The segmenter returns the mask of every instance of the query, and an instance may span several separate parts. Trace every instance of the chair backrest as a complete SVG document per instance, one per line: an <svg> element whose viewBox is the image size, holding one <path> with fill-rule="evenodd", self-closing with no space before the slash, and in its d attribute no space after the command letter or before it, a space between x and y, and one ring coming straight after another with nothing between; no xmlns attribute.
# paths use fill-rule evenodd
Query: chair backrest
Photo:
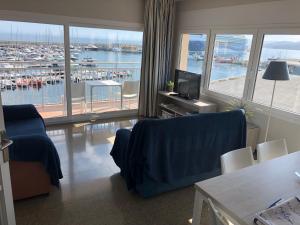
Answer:
<svg viewBox="0 0 300 225"><path fill-rule="evenodd" d="M288 153L288 151L286 141L285 139L281 139L279 140L275 140L267 142L262 143L257 145L257 157L259 162L261 162L285 155L289 154Z"/></svg>
<svg viewBox="0 0 300 225"><path fill-rule="evenodd" d="M126 95L130 95L134 94L138 95L139 91L139 89L140 81L124 81L123 88L123 94Z"/></svg>
<svg viewBox="0 0 300 225"><path fill-rule="evenodd" d="M217 209L214 205L212 201L208 198L208 202L209 210L211 210L212 211L210 224L219 225L233 225L233 224L226 216L222 211Z"/></svg>
<svg viewBox="0 0 300 225"><path fill-rule="evenodd" d="M83 98L81 99L85 98L85 82L73 83L72 81L71 86L71 93L72 99L76 99Z"/></svg>
<svg viewBox="0 0 300 225"><path fill-rule="evenodd" d="M222 174L230 173L243 168L246 167L250 166L254 164L254 160L253 156L252 149L251 147L247 147L245 148L239 149L232 151L226 153L221 156L221 162Z"/></svg>

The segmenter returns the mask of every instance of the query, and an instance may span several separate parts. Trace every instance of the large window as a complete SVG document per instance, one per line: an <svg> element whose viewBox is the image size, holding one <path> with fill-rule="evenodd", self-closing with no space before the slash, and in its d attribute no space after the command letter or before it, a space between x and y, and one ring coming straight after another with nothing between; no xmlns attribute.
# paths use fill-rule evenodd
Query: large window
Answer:
<svg viewBox="0 0 300 225"><path fill-rule="evenodd" d="M240 98L243 96L244 89L248 66L253 35L241 34L217 34L215 37L212 60L209 86L209 90L228 95Z"/></svg>
<svg viewBox="0 0 300 225"><path fill-rule="evenodd" d="M4 105L27 104L34 104L44 118L57 117L65 115L64 101L65 85L64 63L63 26L57 25L18 22L4 21L0 21L0 79L2 100Z"/></svg>
<svg viewBox="0 0 300 225"><path fill-rule="evenodd" d="M121 30L78 27L72 26L10 21L0 21L0 83L3 105L34 104L43 118L63 117L71 114L100 113L121 110L128 110L137 109L138 104L142 49L142 32ZM70 62L65 62L65 48L70 52ZM65 63L71 68L70 74L65 74ZM64 39L69 38L70 46L66 46ZM69 34L66 38L63 33L69 29ZM71 101L71 107L67 107L68 101L68 96Z"/></svg>
<svg viewBox="0 0 300 225"><path fill-rule="evenodd" d="M179 69L199 74L203 74L203 69L205 61L205 54L207 39L207 35L205 34L182 34L181 41L180 56Z"/></svg>
<svg viewBox="0 0 300 225"><path fill-rule="evenodd" d="M70 27L71 73L71 80L72 104L73 114L92 113L99 113L127 109L137 109L138 105L139 87L141 65L142 47L142 32L80 27Z"/></svg>
<svg viewBox="0 0 300 225"><path fill-rule="evenodd" d="M282 60L287 61L289 69L291 81L278 81L276 85L276 89L273 106L287 111L291 111L300 114L300 35L280 35L266 34L264 37L259 64L253 98L253 101L265 105L270 105L274 81L267 80L263 80L262 76L269 62L273 60Z"/></svg>
<svg viewBox="0 0 300 225"><path fill-rule="evenodd" d="M286 111L296 114L300 114L300 34L299 30L292 30L288 34L285 29L282 34L277 30L269 30L265 32L259 30L248 32L240 31L230 33L230 31L221 32L212 30L210 36L203 34L190 34L186 33L181 35L180 51L178 68L184 70L205 75L205 89L209 90L207 94L217 93L228 97L243 98L265 106L270 106L274 81L267 80L263 80L262 77L270 61L278 60L287 62L291 80L289 81L278 81L276 84L276 90L274 98L274 107ZM210 43L207 61L206 63L205 58L206 43ZM258 68L257 73L253 72L253 68Z"/></svg>

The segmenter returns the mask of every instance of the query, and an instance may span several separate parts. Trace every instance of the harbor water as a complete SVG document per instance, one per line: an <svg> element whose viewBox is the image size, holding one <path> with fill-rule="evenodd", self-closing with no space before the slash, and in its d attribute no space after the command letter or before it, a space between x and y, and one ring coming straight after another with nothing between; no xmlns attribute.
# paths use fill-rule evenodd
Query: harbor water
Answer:
<svg viewBox="0 0 300 225"><path fill-rule="evenodd" d="M140 80L141 57L142 55L140 52L128 53L117 51L82 51L77 54L78 61L73 64L77 64L88 58L92 59L96 62L102 62L100 64L90 68L86 66L85 70L90 70L102 68L108 71L127 71L129 75L124 78L112 78L115 80L122 83L126 80ZM25 104L29 103L34 104L55 104L62 103L65 90L65 83L63 78L60 82L48 85L44 85L40 88L34 88L30 87L26 88L17 88L13 90L2 90L2 94L3 104ZM231 77L236 77L245 76L247 71L247 66L243 64L221 63L213 62L212 69L211 80L225 79ZM300 51L294 50L282 50L269 48L262 51L261 62L266 62L271 59L279 57L283 59L300 59ZM93 99L118 99L120 96L120 90L116 87L108 87L104 88L99 88L95 89ZM195 59L190 55L188 61L187 71L202 74L202 70L204 61ZM90 91L87 88L86 93L88 100ZM241 55L240 51L236 53L237 54ZM235 55L235 52L230 54Z"/></svg>

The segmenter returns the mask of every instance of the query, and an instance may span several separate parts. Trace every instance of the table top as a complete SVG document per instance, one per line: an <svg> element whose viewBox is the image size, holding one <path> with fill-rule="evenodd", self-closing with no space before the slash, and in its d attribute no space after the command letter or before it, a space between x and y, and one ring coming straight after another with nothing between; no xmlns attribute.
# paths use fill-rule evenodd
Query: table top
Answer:
<svg viewBox="0 0 300 225"><path fill-rule="evenodd" d="M253 220L256 213L268 207L277 200L281 198L286 199L291 196L300 195L300 178L294 175L295 170L300 172L300 152L297 152L271 160L249 167L240 170L232 173L223 175L200 182L196 183L196 190L213 200L217 207L219 207L236 221L242 225L246 225L253 224Z"/></svg>
<svg viewBox="0 0 300 225"><path fill-rule="evenodd" d="M122 84L118 82L111 80L103 80L99 81L87 81L86 84L90 86L121 86Z"/></svg>

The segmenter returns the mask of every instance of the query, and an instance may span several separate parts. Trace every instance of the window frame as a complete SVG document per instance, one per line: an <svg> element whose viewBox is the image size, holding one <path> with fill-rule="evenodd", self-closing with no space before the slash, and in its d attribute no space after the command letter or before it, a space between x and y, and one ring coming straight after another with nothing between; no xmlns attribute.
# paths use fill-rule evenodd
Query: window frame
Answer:
<svg viewBox="0 0 300 225"><path fill-rule="evenodd" d="M33 23L55 25L59 25L63 26L64 41L65 59L64 65L65 67L65 95L67 106L66 115L61 117L48 118L44 119L47 125L68 123L85 121L89 120L106 119L134 116L138 116L138 109L128 110L123 110L110 112L98 113L88 113L80 115L72 115L71 88L70 63L70 38L69 29L71 26L84 27L96 28L103 29L114 29L132 31L136 31L143 32L143 24L137 23L126 22L105 20L101 19L85 18L65 16L55 15L42 14L30 12L22 12L16 11L0 10L0 20L8 21Z"/></svg>
<svg viewBox="0 0 300 225"><path fill-rule="evenodd" d="M176 69L179 69L180 63L181 54L182 46L182 38L184 34L195 35L202 35L200 34L206 35L206 40L204 50L205 48L204 58L202 68L202 77L204 77L206 72L205 73L207 60L208 52L209 42L210 34L209 30L202 30L198 32L198 31L193 30L192 32L186 31L181 31L180 34L179 42L178 55L176 63Z"/></svg>
<svg viewBox="0 0 300 225"><path fill-rule="evenodd" d="M264 39L264 35L273 34L282 35L286 34L287 35L300 35L300 29L299 25L290 25L284 24L285 28L282 28L283 25L277 25L266 27L262 27L258 26L254 28L246 29L238 28L233 30L229 29L222 28L221 31L225 31L227 33L232 33L232 31L247 30L253 31L254 35L252 40L255 40L254 45L252 44L250 56L249 60L248 67L251 68L246 76L244 91L244 95L242 99L209 90L208 90L207 86L210 80L210 72L206 69L207 73L205 77L206 86L203 88L204 92L204 96L214 99L220 102L221 104L231 102L229 101L236 100L243 101L249 105L254 111L267 115L269 111L270 107L259 103L252 100L254 93L258 67L259 67L260 56L263 44ZM278 119L298 124L300 125L300 114L282 109L274 107L272 110L272 116ZM214 44L215 40L215 34L218 29L212 29L211 31L209 53L210 54L208 59L207 64L211 63L211 57L212 48ZM252 63L250 66L250 59Z"/></svg>
<svg viewBox="0 0 300 225"><path fill-rule="evenodd" d="M250 85L251 85L251 91L248 96L248 100L254 103L255 104L265 106L269 106L262 103L257 102L253 101L256 83L261 56L264 40L265 35L299 35L300 37L300 28L271 28L267 29L258 29L258 40L259 44L258 48L257 48L254 56L255 58L255 67L253 70L253 74ZM289 111L275 107L275 108L283 111L290 112ZM300 116L300 111L299 114ZM299 113L294 113L297 114Z"/></svg>
<svg viewBox="0 0 300 225"><path fill-rule="evenodd" d="M254 56L253 74L251 77L249 85L249 92L247 98L247 102L254 110L266 115L267 115L270 109L270 106L258 102L254 102L253 99L255 87L260 60L265 35L300 35L300 27L293 27L281 28L275 27L273 28L261 28L257 29L258 36L257 39L257 44ZM278 119L285 120L293 123L300 124L300 113L295 112L286 110L273 106L272 111L272 116Z"/></svg>
<svg viewBox="0 0 300 225"><path fill-rule="evenodd" d="M207 67L208 59L209 46L210 46L211 31L208 29L191 29L193 30L186 29L179 31L179 39L177 43L178 43L179 48L177 48L177 56L176 58L175 69L178 69L180 65L180 59L182 43L182 38L184 34L194 35L205 34L207 38L206 40L205 47L204 62L202 68L201 80L200 91L200 95L204 93L205 81Z"/></svg>
<svg viewBox="0 0 300 225"><path fill-rule="evenodd" d="M222 99L228 101L235 99L238 100L247 100L247 97L250 79L251 74L253 65L253 57L254 55L257 38L257 30L255 29L213 29L211 32L211 37L209 51L208 55L207 68L205 76L205 78L204 93L213 97ZM245 81L243 93L242 98L215 91L209 89L213 59L215 45L216 35L227 35L233 34L232 35L238 34L253 35L252 39L250 52Z"/></svg>

